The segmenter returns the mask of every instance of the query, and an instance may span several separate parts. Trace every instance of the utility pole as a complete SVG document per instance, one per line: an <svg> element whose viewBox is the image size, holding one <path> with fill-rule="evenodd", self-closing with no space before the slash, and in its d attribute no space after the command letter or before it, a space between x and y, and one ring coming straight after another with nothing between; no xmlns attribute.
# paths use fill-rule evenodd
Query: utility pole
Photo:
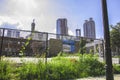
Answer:
<svg viewBox="0 0 120 80"><path fill-rule="evenodd" d="M105 45L104 43L105 47L104 45L105 49L105 54L106 68L106 80L114 80L113 73L112 59L111 51L110 44L110 38L109 27L108 18L107 5L106 0L102 0L102 9L103 17L104 31L104 41Z"/></svg>

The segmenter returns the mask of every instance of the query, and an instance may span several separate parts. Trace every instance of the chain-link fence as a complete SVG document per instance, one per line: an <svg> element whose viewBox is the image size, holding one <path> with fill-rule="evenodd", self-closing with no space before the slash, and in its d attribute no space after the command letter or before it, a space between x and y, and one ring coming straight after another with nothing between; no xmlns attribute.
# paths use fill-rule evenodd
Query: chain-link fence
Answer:
<svg viewBox="0 0 120 80"><path fill-rule="evenodd" d="M11 29L4 28L0 28L0 53L1 55L10 56L21 56L19 55L29 56L40 55L47 52L48 53L47 56L55 56L60 52L72 53L76 53L80 52L81 48L84 47L85 47L83 53L88 53L95 54L97 53L100 57L104 57L104 40L100 39L96 39L88 38L77 36L72 36L57 34L41 32L34 31L34 32L29 31L25 30ZM84 40L86 42L81 42L84 43L85 43L85 45L81 44L82 43L80 42ZM113 52L113 56L116 56L115 52ZM82 45L84 46L81 46Z"/></svg>
<svg viewBox="0 0 120 80"><path fill-rule="evenodd" d="M47 34L48 33L34 32L24 30L8 29L4 29L6 28L2 29L1 27L0 32L0 40L1 50L0 48L1 52L1 55L10 56L20 56L22 55L27 56L40 55L45 52L46 48Z"/></svg>
<svg viewBox="0 0 120 80"><path fill-rule="evenodd" d="M93 53L93 54L97 53L100 55L98 56L103 56L104 51L103 48L103 40L94 39L90 38L86 38L78 36L71 36L56 34L40 32L35 31L33 32L25 30L10 29L4 28L0 28L0 39L1 51L1 55L10 56L18 56L22 55L26 56L41 55L43 53L48 52L47 56L56 56L59 52L76 53L80 51L80 42L81 40L85 40L86 45L85 46L86 48L84 53Z"/></svg>

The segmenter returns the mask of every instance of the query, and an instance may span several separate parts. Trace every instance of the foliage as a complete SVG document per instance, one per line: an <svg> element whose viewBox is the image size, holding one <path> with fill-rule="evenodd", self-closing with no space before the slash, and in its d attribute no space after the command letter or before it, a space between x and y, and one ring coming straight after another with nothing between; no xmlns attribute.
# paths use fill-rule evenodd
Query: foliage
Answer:
<svg viewBox="0 0 120 80"><path fill-rule="evenodd" d="M118 50L120 49L120 24L116 24L118 25L112 26L111 25L112 29L110 32L111 45L112 49L115 49L117 46ZM118 51L118 52L119 52L119 51Z"/></svg>
<svg viewBox="0 0 120 80"><path fill-rule="evenodd" d="M75 70L75 66L74 68L75 64L74 66L73 64L69 59L62 57L58 57L53 59L52 60L48 65L48 69L49 73L48 76L48 80L63 80L74 79L75 77L75 73L76 75Z"/></svg>
<svg viewBox="0 0 120 80"><path fill-rule="evenodd" d="M36 78L36 65L33 63L23 63L21 67L19 69L19 74L20 80L34 80L32 79Z"/></svg>
<svg viewBox="0 0 120 80"><path fill-rule="evenodd" d="M12 69L10 65L12 65L7 61L0 60L0 80L10 80L11 79Z"/></svg>
<svg viewBox="0 0 120 80"><path fill-rule="evenodd" d="M59 52L57 56L66 57L75 56L79 56L79 53L71 53Z"/></svg>
<svg viewBox="0 0 120 80"><path fill-rule="evenodd" d="M18 55L23 56L26 48L29 44L31 42L29 41L33 39L31 38L32 37L28 38L24 45L22 45L20 52L20 54Z"/></svg>
<svg viewBox="0 0 120 80"><path fill-rule="evenodd" d="M12 64L11 66L11 63L2 60L0 63L0 80L66 80L80 78L91 76L98 76L105 75L104 63L99 62L98 59L97 55L89 54L79 54L79 57L75 58L75 57L68 58L70 57L64 57L60 56L54 57L46 64L42 61L40 60L37 62L24 62L20 65L13 65L15 66L14 68ZM120 65L115 65L113 66L114 70L114 73L120 73ZM13 68L14 70L10 69Z"/></svg>
<svg viewBox="0 0 120 80"><path fill-rule="evenodd" d="M84 76L86 73L86 76L99 76L105 74L104 64L100 62L99 62L97 58L98 58L97 55L89 54L83 54L85 55L80 55L79 60L79 64L80 62L79 66L81 70L83 66L84 72Z"/></svg>
<svg viewBox="0 0 120 80"><path fill-rule="evenodd" d="M119 74L120 74L120 64L115 64L113 65L114 73Z"/></svg>

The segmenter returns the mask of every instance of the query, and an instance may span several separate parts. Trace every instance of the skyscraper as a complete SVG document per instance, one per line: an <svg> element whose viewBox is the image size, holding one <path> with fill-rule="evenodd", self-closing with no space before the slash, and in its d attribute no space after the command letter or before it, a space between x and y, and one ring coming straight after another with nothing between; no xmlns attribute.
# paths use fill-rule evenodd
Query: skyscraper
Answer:
<svg viewBox="0 0 120 80"><path fill-rule="evenodd" d="M83 25L84 33L84 37L88 38L92 38L95 39L96 37L95 27L95 23L93 19L91 17L89 20L85 20L85 23Z"/></svg>
<svg viewBox="0 0 120 80"><path fill-rule="evenodd" d="M57 34L57 38L60 38L60 35L59 34L64 35L68 35L68 30L67 23L67 19L65 18L61 18L57 20L57 27L56 25L57 29L56 32L58 35Z"/></svg>

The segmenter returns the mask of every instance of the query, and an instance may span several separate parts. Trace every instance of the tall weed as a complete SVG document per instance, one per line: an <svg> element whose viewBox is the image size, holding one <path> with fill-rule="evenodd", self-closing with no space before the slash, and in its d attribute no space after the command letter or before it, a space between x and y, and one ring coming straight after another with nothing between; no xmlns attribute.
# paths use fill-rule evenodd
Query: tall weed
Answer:
<svg viewBox="0 0 120 80"><path fill-rule="evenodd" d="M0 80L10 80L11 79L12 71L11 64L7 61L0 60Z"/></svg>

